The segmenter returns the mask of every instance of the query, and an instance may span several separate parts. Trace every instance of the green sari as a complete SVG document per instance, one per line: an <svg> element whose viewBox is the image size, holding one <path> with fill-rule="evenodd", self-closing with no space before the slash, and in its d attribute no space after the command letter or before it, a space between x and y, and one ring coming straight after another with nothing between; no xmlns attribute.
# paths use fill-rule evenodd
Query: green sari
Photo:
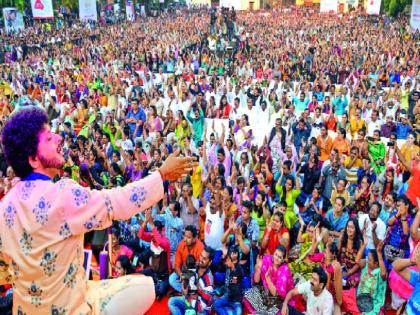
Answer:
<svg viewBox="0 0 420 315"><path fill-rule="evenodd" d="M376 174L378 174L382 173L385 169L385 163L381 163L380 165L376 164L376 160L377 162L380 158L384 162L385 160L385 155L386 151L385 146L382 141L379 141L375 142L369 142L368 145L368 152L372 160L371 162L371 166L372 166Z"/></svg>

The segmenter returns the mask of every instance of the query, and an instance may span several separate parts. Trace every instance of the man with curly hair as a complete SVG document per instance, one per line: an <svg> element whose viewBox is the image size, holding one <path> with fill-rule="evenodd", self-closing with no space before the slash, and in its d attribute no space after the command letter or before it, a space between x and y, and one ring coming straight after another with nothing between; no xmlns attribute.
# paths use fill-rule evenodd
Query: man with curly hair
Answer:
<svg viewBox="0 0 420 315"><path fill-rule="evenodd" d="M92 230L99 230L109 227L113 220L126 220L138 212L149 208L164 196L163 180L175 180L187 173L195 164L191 158L169 157L159 169L150 176L121 188L99 191L86 189L69 179L63 179L55 183L51 180L60 172L65 163L63 155L63 141L60 136L51 132L46 113L37 107L18 111L6 124L2 136L2 142L6 159L15 172L21 179L4 198L0 207L0 284L13 283L13 314L143 314L153 302L155 297L153 281L150 277L140 276L127 276L116 279L93 282L86 281L83 266L83 244L84 234ZM8 273L4 266L9 266Z"/></svg>

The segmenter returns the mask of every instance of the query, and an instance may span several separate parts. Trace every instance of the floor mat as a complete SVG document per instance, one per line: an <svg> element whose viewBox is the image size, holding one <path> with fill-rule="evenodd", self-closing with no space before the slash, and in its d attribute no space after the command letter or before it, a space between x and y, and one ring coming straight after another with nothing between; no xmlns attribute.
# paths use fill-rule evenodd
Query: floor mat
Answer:
<svg viewBox="0 0 420 315"><path fill-rule="evenodd" d="M166 294L160 301L155 301L153 305L151 307L146 313L145 315L169 315L168 302L169 298Z"/></svg>

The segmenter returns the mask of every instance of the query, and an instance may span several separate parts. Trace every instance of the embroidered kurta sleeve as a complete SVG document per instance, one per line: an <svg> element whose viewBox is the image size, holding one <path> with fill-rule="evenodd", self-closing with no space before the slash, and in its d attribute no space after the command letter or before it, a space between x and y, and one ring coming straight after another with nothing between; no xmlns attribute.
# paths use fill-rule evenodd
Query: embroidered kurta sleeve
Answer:
<svg viewBox="0 0 420 315"><path fill-rule="evenodd" d="M107 190L90 190L82 187L75 182L68 180L57 183L61 189L60 194L60 198L62 203L63 215L67 225L67 229L71 234L76 235L82 234L94 230L99 230L108 227L112 224L112 220L126 220L130 218L135 214L152 206L160 200L163 196L163 183L159 173L156 172L151 175L138 181L129 184L125 186Z"/></svg>
<svg viewBox="0 0 420 315"><path fill-rule="evenodd" d="M8 271L8 265L5 260L2 253L0 251L0 285L10 284L11 282L11 276L9 272Z"/></svg>

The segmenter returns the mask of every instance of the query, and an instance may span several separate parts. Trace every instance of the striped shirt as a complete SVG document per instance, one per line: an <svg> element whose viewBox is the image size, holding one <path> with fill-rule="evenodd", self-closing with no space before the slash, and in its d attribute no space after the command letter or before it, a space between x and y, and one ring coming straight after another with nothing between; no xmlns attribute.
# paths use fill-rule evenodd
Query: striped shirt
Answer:
<svg viewBox="0 0 420 315"><path fill-rule="evenodd" d="M204 311L210 311L212 307L213 299L213 291L214 279L211 271L209 267L199 279L198 282L198 300L197 311L200 313Z"/></svg>

